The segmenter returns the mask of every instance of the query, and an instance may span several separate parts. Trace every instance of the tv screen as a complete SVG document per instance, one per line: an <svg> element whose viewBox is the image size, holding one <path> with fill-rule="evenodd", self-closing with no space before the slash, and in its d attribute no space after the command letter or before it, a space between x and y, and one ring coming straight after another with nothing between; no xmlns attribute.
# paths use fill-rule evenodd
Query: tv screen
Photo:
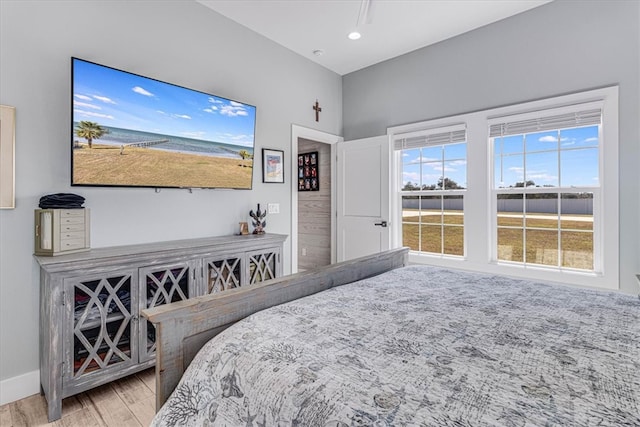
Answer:
<svg viewBox="0 0 640 427"><path fill-rule="evenodd" d="M72 186L100 186L178 188L213 188L252 189L256 107L243 103L156 80L72 57L72 130L71 143Z"/></svg>

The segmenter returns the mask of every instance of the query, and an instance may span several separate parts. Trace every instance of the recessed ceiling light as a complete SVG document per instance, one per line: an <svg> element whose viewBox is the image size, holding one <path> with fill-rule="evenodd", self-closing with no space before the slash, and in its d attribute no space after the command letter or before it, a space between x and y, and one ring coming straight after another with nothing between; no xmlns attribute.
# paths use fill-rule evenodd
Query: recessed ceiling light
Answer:
<svg viewBox="0 0 640 427"><path fill-rule="evenodd" d="M348 38L352 40L357 40L361 38L361 34L359 32L355 31L352 32L348 34Z"/></svg>

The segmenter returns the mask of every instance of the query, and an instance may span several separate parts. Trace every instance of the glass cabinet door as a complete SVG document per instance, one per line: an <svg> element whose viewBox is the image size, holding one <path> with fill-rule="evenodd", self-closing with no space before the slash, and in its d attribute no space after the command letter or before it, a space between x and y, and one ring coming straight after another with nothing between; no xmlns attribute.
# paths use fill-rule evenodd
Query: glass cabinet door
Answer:
<svg viewBox="0 0 640 427"><path fill-rule="evenodd" d="M115 272L111 274L88 278L65 280L65 305L71 318L66 324L73 327L65 333L72 335L73 339L68 339L64 342L74 342L65 351L65 360L69 362L65 367L65 376L75 379L92 372L109 368L119 369L137 363L136 345L132 342L137 332L134 321L137 310L137 296L132 294L132 285L137 278L135 272Z"/></svg>
<svg viewBox="0 0 640 427"><path fill-rule="evenodd" d="M205 275L206 286L205 293L210 294L240 287L243 283L242 278L242 254L234 256L233 255L220 259L210 259L205 261Z"/></svg>
<svg viewBox="0 0 640 427"><path fill-rule="evenodd" d="M276 278L280 274L278 270L279 265L278 261L279 255L279 251L276 249L270 249L262 252L249 253L247 256L248 272L248 283L253 284Z"/></svg>
<svg viewBox="0 0 640 427"><path fill-rule="evenodd" d="M144 309L188 299L192 293L193 283L193 272L194 266L188 263L140 268L140 309ZM156 341L156 331L154 326L141 316L139 323L140 333L140 363L155 357Z"/></svg>

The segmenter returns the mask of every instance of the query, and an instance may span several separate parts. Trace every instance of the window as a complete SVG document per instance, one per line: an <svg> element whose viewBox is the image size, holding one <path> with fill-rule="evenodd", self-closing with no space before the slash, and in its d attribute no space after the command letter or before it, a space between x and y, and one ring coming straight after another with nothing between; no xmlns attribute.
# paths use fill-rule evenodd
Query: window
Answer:
<svg viewBox="0 0 640 427"><path fill-rule="evenodd" d="M394 147L400 152L402 177L398 182L402 184L399 190L402 209L402 245L410 247L414 251L430 254L464 256L464 194L466 187L466 138L464 126L460 125L452 127L435 129L397 136Z"/></svg>
<svg viewBox="0 0 640 427"><path fill-rule="evenodd" d="M568 268L592 271L599 271L598 258L595 253L594 223L600 219L594 216L594 198L599 199L599 167L601 110L590 105L578 105L570 108L570 112L545 111L536 113L539 117L519 119L510 115L507 121L499 121L490 126L490 145L493 151L493 194L495 210L495 260L560 268Z"/></svg>
<svg viewBox="0 0 640 427"><path fill-rule="evenodd" d="M394 144L395 156L392 169L392 245L411 247L409 262L468 269L483 272L612 289L619 289L619 198L618 167L618 87L610 87L388 128L387 133Z"/></svg>

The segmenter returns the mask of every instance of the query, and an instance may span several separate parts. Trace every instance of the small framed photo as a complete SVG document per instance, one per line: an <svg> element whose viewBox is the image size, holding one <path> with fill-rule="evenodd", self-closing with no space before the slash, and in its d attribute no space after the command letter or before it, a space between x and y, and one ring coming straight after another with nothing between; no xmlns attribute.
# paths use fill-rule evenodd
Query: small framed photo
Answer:
<svg viewBox="0 0 640 427"><path fill-rule="evenodd" d="M262 148L263 164L263 183L284 183L284 152L281 150L266 149Z"/></svg>
<svg viewBox="0 0 640 427"><path fill-rule="evenodd" d="M298 155L298 178L299 180L298 191L319 191L319 175L318 166L319 156L318 152L312 152Z"/></svg>
<svg viewBox="0 0 640 427"><path fill-rule="evenodd" d="M239 225L239 234L242 235L248 235L249 233L248 223L246 222L240 222Z"/></svg>

